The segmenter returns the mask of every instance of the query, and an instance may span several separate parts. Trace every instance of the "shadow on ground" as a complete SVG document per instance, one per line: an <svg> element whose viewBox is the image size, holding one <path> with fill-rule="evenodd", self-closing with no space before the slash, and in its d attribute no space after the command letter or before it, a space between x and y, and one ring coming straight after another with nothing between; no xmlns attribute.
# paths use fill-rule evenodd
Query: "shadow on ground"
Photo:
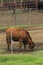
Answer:
<svg viewBox="0 0 43 65"><path fill-rule="evenodd" d="M37 51L43 50L43 43L35 43L35 46L33 50L30 50L29 48L25 50L23 49L18 50L20 49L17 48L12 50L14 51L9 51L5 48L1 50L3 50L3 52L0 52L0 54L6 54L15 53L13 54L18 53L29 53Z"/></svg>

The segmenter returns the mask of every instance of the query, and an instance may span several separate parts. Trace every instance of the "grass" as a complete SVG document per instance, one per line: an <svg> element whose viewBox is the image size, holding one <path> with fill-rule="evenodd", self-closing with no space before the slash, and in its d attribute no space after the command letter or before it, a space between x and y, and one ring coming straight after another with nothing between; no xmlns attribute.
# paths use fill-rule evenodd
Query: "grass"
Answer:
<svg viewBox="0 0 43 65"><path fill-rule="evenodd" d="M5 30L6 28L13 27L11 28L15 27L16 28L17 27L22 28L26 28L36 26L43 26L43 24L30 24L28 25L19 25L7 26L2 27L0 26L1 31L2 30Z"/></svg>
<svg viewBox="0 0 43 65"><path fill-rule="evenodd" d="M43 50L41 51L37 51L33 52L26 54L28 53L24 54L23 53L17 54L8 54L10 55L6 54L0 54L0 65L41 65L42 64L43 65Z"/></svg>

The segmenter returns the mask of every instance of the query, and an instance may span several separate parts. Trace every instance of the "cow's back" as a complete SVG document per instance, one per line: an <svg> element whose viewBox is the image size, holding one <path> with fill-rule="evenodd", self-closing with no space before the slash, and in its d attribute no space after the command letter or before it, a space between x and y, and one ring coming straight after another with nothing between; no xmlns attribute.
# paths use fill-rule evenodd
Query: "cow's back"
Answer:
<svg viewBox="0 0 43 65"><path fill-rule="evenodd" d="M12 36L19 36L20 38L20 36L25 38L26 36L26 30L19 28L8 28L6 31L7 36L11 34L12 31Z"/></svg>

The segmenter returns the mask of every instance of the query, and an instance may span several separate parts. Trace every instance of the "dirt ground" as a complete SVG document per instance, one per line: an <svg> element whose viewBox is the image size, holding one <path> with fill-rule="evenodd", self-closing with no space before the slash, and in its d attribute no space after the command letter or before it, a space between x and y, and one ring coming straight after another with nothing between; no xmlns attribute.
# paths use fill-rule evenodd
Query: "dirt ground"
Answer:
<svg viewBox="0 0 43 65"><path fill-rule="evenodd" d="M43 29L41 30L30 30L29 32L31 36L33 41L34 41L35 45L34 51L35 50L43 50ZM4 32L0 32L0 49L2 50L6 50L7 48L6 37L6 33ZM20 50L18 49L19 47L19 42L13 42L12 40L12 44L15 51L18 52L17 50ZM24 48L23 45L22 45L21 49L23 52ZM29 51L28 45L27 47L27 51Z"/></svg>

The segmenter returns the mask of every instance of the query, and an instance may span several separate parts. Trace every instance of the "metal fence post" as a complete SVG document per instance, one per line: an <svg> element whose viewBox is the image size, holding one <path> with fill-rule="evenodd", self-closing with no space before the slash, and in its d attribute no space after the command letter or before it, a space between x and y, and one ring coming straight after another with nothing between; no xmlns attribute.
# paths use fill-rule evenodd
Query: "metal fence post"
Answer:
<svg viewBox="0 0 43 65"><path fill-rule="evenodd" d="M10 32L11 42L11 53L13 53L13 49L12 38L12 31Z"/></svg>

